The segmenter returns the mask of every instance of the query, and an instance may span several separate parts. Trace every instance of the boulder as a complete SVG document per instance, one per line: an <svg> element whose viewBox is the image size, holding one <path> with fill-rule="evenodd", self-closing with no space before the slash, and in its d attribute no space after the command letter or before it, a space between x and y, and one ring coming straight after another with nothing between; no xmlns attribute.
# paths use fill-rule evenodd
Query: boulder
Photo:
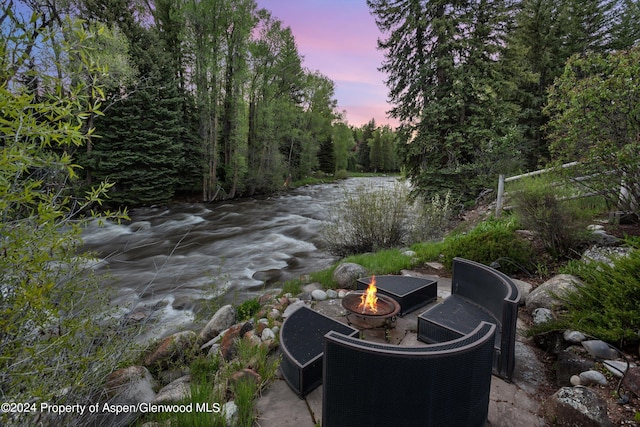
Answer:
<svg viewBox="0 0 640 427"><path fill-rule="evenodd" d="M197 336L195 332L191 331L182 331L169 336L162 340L156 349L150 354L145 357L144 362L145 367L158 364L161 365L165 365L170 362L178 360L182 358L186 355L186 352L193 348L197 340Z"/></svg>
<svg viewBox="0 0 640 427"><path fill-rule="evenodd" d="M156 384L150 372L144 366L132 366L127 368L117 370L111 373L106 379L105 388L108 398L108 403L116 405L133 405L152 402L156 396L154 389ZM126 426L131 424L142 414L133 412L123 412L118 414L114 413L104 414L100 414L99 425L110 426ZM97 424L98 420L92 420L86 419L86 425L92 425ZM89 414L90 418L98 414Z"/></svg>
<svg viewBox="0 0 640 427"><path fill-rule="evenodd" d="M326 292L320 289L316 289L311 292L312 299L318 301L323 301L327 299L327 297L328 297Z"/></svg>
<svg viewBox="0 0 640 427"><path fill-rule="evenodd" d="M228 401L223 405L221 409L221 413L225 420L226 425L229 426L236 425L239 417L239 409L237 405L236 405L234 401Z"/></svg>
<svg viewBox="0 0 640 427"><path fill-rule="evenodd" d="M626 390L632 393L637 397L640 397L640 368L636 367L630 367L623 379L623 384Z"/></svg>
<svg viewBox="0 0 640 427"><path fill-rule="evenodd" d="M114 371L107 377L105 385L105 390L110 399L114 399L120 402L138 403L143 402L150 402L154 399L156 395L154 391L156 384L150 372L144 366L130 366L130 367Z"/></svg>
<svg viewBox="0 0 640 427"><path fill-rule="evenodd" d="M357 279L363 277L367 276L367 270L359 264L351 263L343 263L338 266L334 271L333 276L333 280L337 283L338 287L342 288L355 289Z"/></svg>
<svg viewBox="0 0 640 427"><path fill-rule="evenodd" d="M613 425L607 415L607 407L606 402L599 397L594 391L582 386L575 387L564 387L559 390L545 402L546 414L551 424L555 426L568 427L609 427Z"/></svg>
<svg viewBox="0 0 640 427"><path fill-rule="evenodd" d="M547 323L553 320L553 315L552 311L546 308L537 308L533 311L532 316L533 325L538 326Z"/></svg>
<svg viewBox="0 0 640 427"><path fill-rule="evenodd" d="M555 308L563 305L562 301L557 297L574 290L579 286L582 286L582 282L577 277L566 274L561 274L553 277L532 291L526 298L526 307L531 311L540 308L546 308L552 310Z"/></svg>
<svg viewBox="0 0 640 427"><path fill-rule="evenodd" d="M253 330L255 328L251 322L246 322L237 324L229 328L225 334L220 345L220 350L221 354L226 361L228 361L235 357L236 351L236 343L237 339L242 337L249 331Z"/></svg>
<svg viewBox="0 0 640 427"><path fill-rule="evenodd" d="M578 331L576 331L566 330L563 334L563 339L569 343L572 344L579 344L586 340L586 336L582 333Z"/></svg>
<svg viewBox="0 0 640 427"><path fill-rule="evenodd" d="M171 382L160 390L153 402L154 404L169 403L176 403L191 398L191 389L190 385L191 379L191 375L186 375Z"/></svg>
<svg viewBox="0 0 640 427"><path fill-rule="evenodd" d="M598 371L594 370L589 370L587 371L581 372L579 376L580 380L580 384L585 385L597 384L602 385L607 385L607 380L605 375Z"/></svg>
<svg viewBox="0 0 640 427"><path fill-rule="evenodd" d="M249 381L253 382L258 387L262 381L261 377L255 370L248 368L243 369L235 372L229 377L230 385L235 385L241 381Z"/></svg>
<svg viewBox="0 0 640 427"><path fill-rule="evenodd" d="M236 320L236 310L230 305L225 305L217 311L204 328L200 331L199 338L201 342L206 342L217 336L222 331L228 328L234 324Z"/></svg>
<svg viewBox="0 0 640 427"><path fill-rule="evenodd" d="M526 298L531 292L533 287L532 284L516 279L512 279L513 283L515 284L519 291L521 299L520 300L520 305L524 305L525 303Z"/></svg>
<svg viewBox="0 0 640 427"><path fill-rule="evenodd" d="M581 261L586 262L601 262L613 267L614 265L614 261L618 258L628 256L633 249L632 248L624 247L593 246L588 249L582 254Z"/></svg>

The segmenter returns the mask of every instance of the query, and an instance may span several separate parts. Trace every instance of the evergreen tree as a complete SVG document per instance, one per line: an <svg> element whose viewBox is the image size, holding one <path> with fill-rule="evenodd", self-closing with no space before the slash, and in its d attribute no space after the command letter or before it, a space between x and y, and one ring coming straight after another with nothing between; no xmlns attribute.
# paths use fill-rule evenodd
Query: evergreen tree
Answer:
<svg viewBox="0 0 640 427"><path fill-rule="evenodd" d="M403 146L403 153L408 175L421 193L443 192L450 188L463 197L472 197L494 177L481 157L496 151L496 145L512 134L513 125L506 114L514 110L498 96L498 88L506 81L497 64L501 50L505 43L505 31L509 18L508 2L485 0L457 2L406 0L367 0L378 26L387 38L378 42L379 48L385 50L385 61L381 69L388 74L389 97L394 105L390 114L401 121L403 133L411 136L410 143Z"/></svg>
<svg viewBox="0 0 640 427"><path fill-rule="evenodd" d="M134 93L123 101L106 116L96 119L96 127L101 139L96 140L92 156L95 167L95 177L102 180L109 180L116 183L109 197L117 203L131 205L151 204L170 200L180 185L178 172L182 169L182 146L178 143L180 135L180 122L179 97L169 94L176 89L170 87L162 89L157 87Z"/></svg>
<svg viewBox="0 0 640 427"><path fill-rule="evenodd" d="M542 111L546 101L548 89L562 73L567 59L575 53L599 52L615 45L617 36L612 33L616 1L590 0L586 1L570 0L557 1L549 0L524 0L520 3L516 19L516 24L509 38L508 48L504 59L505 69L512 71L511 85L504 94L521 108L517 119L523 136L523 141L519 148L525 160L525 169L531 170L544 165L549 159L549 142L543 130L548 120Z"/></svg>
<svg viewBox="0 0 640 427"><path fill-rule="evenodd" d="M640 42L640 11L640 3L636 0L623 0L618 2L617 7L613 8L612 12L613 20L611 32L610 48L615 50L626 49L638 45Z"/></svg>
<svg viewBox="0 0 640 427"><path fill-rule="evenodd" d="M94 139L93 149L86 162L92 166L95 178L111 180L115 185L110 197L116 203L135 205L166 201L172 198L179 183L179 173L183 168L183 152L181 138L185 133L181 118L182 104L174 72L167 57L163 52L161 43L153 29L146 29L136 24L125 8L123 18L113 17L118 22L125 22L124 31L130 42L132 55L141 80L137 88L126 88L131 92L109 108L104 116L96 119L96 133L100 138Z"/></svg>

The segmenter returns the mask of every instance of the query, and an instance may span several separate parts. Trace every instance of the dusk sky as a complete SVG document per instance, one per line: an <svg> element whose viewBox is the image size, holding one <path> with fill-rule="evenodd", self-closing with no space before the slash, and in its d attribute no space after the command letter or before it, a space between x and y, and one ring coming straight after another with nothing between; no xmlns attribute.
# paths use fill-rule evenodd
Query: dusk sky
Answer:
<svg viewBox="0 0 640 427"><path fill-rule="evenodd" d="M377 50L377 40L380 34L366 4L366 0L257 0L258 6L272 12L273 16L291 28L297 44L299 53L304 57L303 66L311 70L316 70L328 77L335 83L335 93L339 111L346 110L346 118L349 124L359 126L374 118L377 125L390 124L393 128L398 124L395 120L387 118L386 113L390 108L387 102L387 89L384 83L385 75L378 71L383 59L383 53Z"/></svg>

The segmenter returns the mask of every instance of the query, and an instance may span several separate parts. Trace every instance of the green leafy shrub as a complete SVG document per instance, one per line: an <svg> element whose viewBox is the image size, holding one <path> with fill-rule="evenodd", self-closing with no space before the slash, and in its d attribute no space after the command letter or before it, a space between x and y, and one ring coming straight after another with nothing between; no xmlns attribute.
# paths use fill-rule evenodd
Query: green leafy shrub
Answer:
<svg viewBox="0 0 640 427"><path fill-rule="evenodd" d="M349 174L348 173L345 169L341 169L336 172L334 177L339 180L348 178Z"/></svg>
<svg viewBox="0 0 640 427"><path fill-rule="evenodd" d="M461 257L488 265L501 260L510 260L501 264L501 272L512 273L519 270L530 262L532 255L531 244L515 232L515 223L511 221L487 221L480 224L467 233L454 235L447 238L442 248L443 261L446 268L452 268L453 257Z"/></svg>
<svg viewBox="0 0 640 427"><path fill-rule="evenodd" d="M640 218L640 141L638 137L640 131L640 45L632 48L599 53L592 52L573 56L568 60L563 72L549 89L547 105L544 112L549 115L547 130L552 155L558 162L580 161L579 174L590 178L579 183L589 190L603 195L611 205L620 210L634 212ZM575 170L565 169L565 173L570 176ZM621 183L625 190L621 195Z"/></svg>
<svg viewBox="0 0 640 427"><path fill-rule="evenodd" d="M409 208L408 198L409 192L408 187L401 183L396 183L393 187L381 189L370 186L361 186L352 193L345 194L344 202L333 210L330 218L323 230L323 235L330 251L339 255L345 255L375 251L381 249L397 247L404 243L408 235L409 230L408 226Z"/></svg>
<svg viewBox="0 0 640 427"><path fill-rule="evenodd" d="M250 318L258 312L260 308L260 304L257 298L246 300L239 305L237 309L238 319L240 321L246 320Z"/></svg>
<svg viewBox="0 0 640 427"><path fill-rule="evenodd" d="M548 253L555 259L567 258L576 253L587 240L586 224L590 216L590 211L582 209L578 200L561 200L571 196L571 188L556 185L552 177L525 179L519 189L510 198L515 205L514 209L522 226L534 232L541 242Z"/></svg>
<svg viewBox="0 0 640 427"><path fill-rule="evenodd" d="M88 267L94 262L88 255L80 254L82 226L87 223L92 205L101 203L110 185L103 183L88 191L86 199L71 199L69 186L76 176L77 168L68 153L75 151L88 140L84 122L89 113L96 114L98 105L90 103L83 85L62 88L62 81L34 73L28 79L43 80L42 92L37 96L12 79L11 62L4 61L0 67L0 74L5 79L0 88L0 209L0 393L4 400L23 403L40 401L55 404L91 404L102 390L103 379L115 369L123 358L130 358L135 330L104 311L109 303L99 280ZM91 62L91 53L81 45L61 42L61 53L82 58L87 76L104 71ZM4 57L20 57L25 55L19 48L36 42L22 32L12 35L13 42L8 44L4 30L0 50ZM76 414L42 414L41 424L70 426L80 424ZM36 425L35 414L17 414L1 413L1 425ZM92 36L78 24L68 29L75 32L78 43ZM125 218L126 214L115 214L113 218ZM94 87L95 94L100 93L100 88Z"/></svg>
<svg viewBox="0 0 640 427"><path fill-rule="evenodd" d="M569 274L573 274L581 279L584 285L577 288L575 292L560 296L566 303L567 309L559 318L555 328L569 328L582 331L588 334L621 347L637 343L640 339L638 333L640 329L640 277L638 273L640 269L640 251L637 246L627 257L621 257L615 260L612 265L600 262L591 262L573 261L569 262L563 271Z"/></svg>

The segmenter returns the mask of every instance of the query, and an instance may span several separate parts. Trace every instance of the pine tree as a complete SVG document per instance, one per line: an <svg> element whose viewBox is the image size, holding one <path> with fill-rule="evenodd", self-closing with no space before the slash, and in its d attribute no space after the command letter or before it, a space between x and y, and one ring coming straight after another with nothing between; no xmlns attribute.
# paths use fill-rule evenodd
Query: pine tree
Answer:
<svg viewBox="0 0 640 427"><path fill-rule="evenodd" d="M171 200L179 184L179 173L182 169L183 155L181 139L185 132L181 119L182 104L173 70L160 49L160 43L153 31L131 26L128 36L132 42L132 56L136 61L141 81L140 86L119 102L112 105L104 116L96 119L96 134L101 137L96 139L89 161L93 165L95 178L107 179L115 183L111 198L115 203L135 205L156 203Z"/></svg>
<svg viewBox="0 0 640 427"><path fill-rule="evenodd" d="M402 146L408 175L421 193L443 192L452 188L459 196L472 197L487 183L491 172L481 158L496 151L496 145L507 138L513 126L508 117L511 107L503 103L498 94L498 89L505 79L496 63L504 43L508 12L508 2L486 0L459 2L404 0L369 0L368 4L376 18L376 23L387 38L378 42L379 47L385 51L385 61L380 69L388 74L389 97L394 105L389 114L401 121L403 132L409 137L409 143Z"/></svg>

